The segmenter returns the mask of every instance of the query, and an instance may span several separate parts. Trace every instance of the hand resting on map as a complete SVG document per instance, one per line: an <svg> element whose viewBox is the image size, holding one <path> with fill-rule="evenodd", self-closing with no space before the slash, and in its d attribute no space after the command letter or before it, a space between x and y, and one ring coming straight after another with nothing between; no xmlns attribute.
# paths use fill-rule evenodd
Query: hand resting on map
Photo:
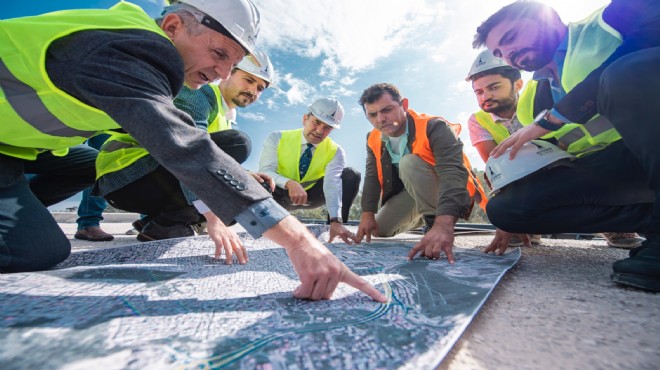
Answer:
<svg viewBox="0 0 660 370"><path fill-rule="evenodd" d="M230 265L233 264L233 258L234 254L240 264L246 264L248 261L248 254L240 238L235 231L226 226L213 212L207 212L203 214L207 221L208 234L215 243L215 259L220 258L224 250L224 253L226 258L225 263Z"/></svg>
<svg viewBox="0 0 660 370"><path fill-rule="evenodd" d="M454 226L457 220L456 216L442 215L436 217L434 224L431 228L418 243L414 245L407 257L409 260L414 258L418 253L422 256L431 259L439 259L443 251L450 265L454 263L453 249L454 239Z"/></svg>

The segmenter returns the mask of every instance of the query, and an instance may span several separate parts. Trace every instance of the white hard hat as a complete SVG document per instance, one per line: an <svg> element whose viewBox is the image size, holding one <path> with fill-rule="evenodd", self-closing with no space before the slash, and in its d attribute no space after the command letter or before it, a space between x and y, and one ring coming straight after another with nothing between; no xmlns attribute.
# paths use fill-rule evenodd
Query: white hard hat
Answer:
<svg viewBox="0 0 660 370"><path fill-rule="evenodd" d="M256 40L259 32L260 24L260 15L258 10L251 0L168 0L172 5L176 5L177 3L189 5L204 13L208 17L204 17L199 21L206 26L224 35L223 28L251 55L254 53ZM256 60L256 63L260 64L261 60ZM222 26L220 28L217 23Z"/></svg>
<svg viewBox="0 0 660 370"><path fill-rule="evenodd" d="M552 164L559 165L555 162L565 159L574 159L574 156L561 149L549 142L541 140L533 140L524 144L517 153L514 159L509 159L510 148L503 154L497 158L491 157L487 160L485 172L492 186L492 194L497 192L507 185L526 176Z"/></svg>
<svg viewBox="0 0 660 370"><path fill-rule="evenodd" d="M261 62L261 66L256 65L250 58L243 58L235 67L246 72L265 81L267 84L272 85L274 81L275 77L275 73L274 68L268 56L262 52L256 51L252 54Z"/></svg>
<svg viewBox="0 0 660 370"><path fill-rule="evenodd" d="M487 49L479 53L479 54L473 63L467 76L465 81L470 81L472 76L478 73L486 71L492 69L500 67L507 67L512 68L501 58L496 57Z"/></svg>
<svg viewBox="0 0 660 370"><path fill-rule="evenodd" d="M315 117L334 128L340 129L344 113L344 109L337 99L329 98L320 98L309 106L309 110Z"/></svg>

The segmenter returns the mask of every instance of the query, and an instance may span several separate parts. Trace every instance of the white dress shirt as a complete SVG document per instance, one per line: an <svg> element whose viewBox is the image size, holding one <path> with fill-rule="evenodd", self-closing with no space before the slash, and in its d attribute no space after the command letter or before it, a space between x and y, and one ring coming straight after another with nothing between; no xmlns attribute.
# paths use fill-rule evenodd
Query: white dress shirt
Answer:
<svg viewBox="0 0 660 370"><path fill-rule="evenodd" d="M325 167L325 174L323 188L326 201L326 206L330 217L341 217L342 184L341 175L345 165L345 153L342 147L339 146L333 158ZM259 172L264 173L270 176L274 179L276 186L286 190L285 184L291 179L277 173L278 163L278 157L277 150L282 134L280 130L269 134L264 143L259 163ZM303 135L300 154L307 148L308 141ZM316 150L316 144L312 149L312 154Z"/></svg>

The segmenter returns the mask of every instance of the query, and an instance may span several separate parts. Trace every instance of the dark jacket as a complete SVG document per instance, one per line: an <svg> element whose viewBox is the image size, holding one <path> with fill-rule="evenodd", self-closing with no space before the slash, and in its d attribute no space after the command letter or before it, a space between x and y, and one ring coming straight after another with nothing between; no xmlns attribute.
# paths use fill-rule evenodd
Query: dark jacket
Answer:
<svg viewBox="0 0 660 370"><path fill-rule="evenodd" d="M428 121L426 134L435 159L435 171L438 175L439 185L439 198L436 210L436 215L449 215L462 218L470 208L471 201L466 187L468 173L463 164L463 143L455 137L454 132L446 122L439 118ZM376 157L367 144L367 153L365 177L362 198L362 212L377 212L381 194L381 187L378 177L376 162ZM390 198L404 189L403 184L399 178L397 168L392 164L390 155L385 146L382 145L381 159L383 176L382 203L384 203ZM407 113L407 121L409 137L408 144L408 149L412 151L412 145L417 134L413 118Z"/></svg>

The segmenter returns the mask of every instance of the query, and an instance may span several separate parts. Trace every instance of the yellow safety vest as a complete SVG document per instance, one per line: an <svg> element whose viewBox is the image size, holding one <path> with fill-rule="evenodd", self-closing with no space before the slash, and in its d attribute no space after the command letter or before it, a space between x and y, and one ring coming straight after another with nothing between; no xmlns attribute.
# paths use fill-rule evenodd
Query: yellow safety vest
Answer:
<svg viewBox="0 0 660 370"><path fill-rule="evenodd" d="M120 127L107 114L76 99L54 86L47 73L45 63L47 50L54 41L79 31L103 29L117 30L122 29L142 29L166 36L154 21L138 6L125 2L121 2L109 9L72 10L54 12L38 16L9 19L0 21L0 116L2 120L0 127L0 153L33 161L40 152L49 150L58 155L65 155L70 147L74 146L102 131Z"/></svg>
<svg viewBox="0 0 660 370"><path fill-rule="evenodd" d="M123 134L115 133L110 136L101 148L96 160L96 173L97 179L106 174L119 171L131 165L141 158L149 154L147 150L141 146L133 137L128 134ZM221 103L222 96L217 85L208 85L214 90L216 98L218 102L218 114L214 117L209 117L210 123L206 130L210 133L230 129L231 125L225 117L225 113Z"/></svg>
<svg viewBox="0 0 660 370"><path fill-rule="evenodd" d="M338 149L338 144L328 137L316 146L308 171L301 180L299 172L299 165L301 154L303 128L299 129L282 131L280 140L277 148L278 162L278 174L294 180L300 183L305 190L310 189L319 180L325 176L325 169L327 165L334 157Z"/></svg>
<svg viewBox="0 0 660 370"><path fill-rule="evenodd" d="M581 22L569 24L568 31L568 48L563 67L561 82L562 86L567 93L582 81L592 71L601 65L616 49L622 42L622 36L614 29L605 23L601 16L604 9L600 9ZM610 144L622 138L605 117L597 115L585 124L566 124L562 128L543 137L544 138L554 138L558 141L559 145L570 153L579 157L604 148ZM528 125L535 119L533 110L537 85L537 81L532 80L527 83L520 97L517 109L518 118L523 125Z"/></svg>
<svg viewBox="0 0 660 370"><path fill-rule="evenodd" d="M96 168L96 180L104 175L124 169L134 163L139 159L150 153L138 143L131 135L122 133L113 133L100 148L95 164Z"/></svg>
<svg viewBox="0 0 660 370"><path fill-rule="evenodd" d="M490 113L480 110L479 112L475 113L475 117L480 126L487 130L491 135L496 143L498 144L508 137L510 136L510 134L507 129L507 128L502 125L495 122L492 117Z"/></svg>
<svg viewBox="0 0 660 370"><path fill-rule="evenodd" d="M215 93L217 101L218 109L218 113L216 117L210 123L208 127L208 132L211 133L231 129L231 122L226 119L223 103L223 99L222 94L217 84L209 84Z"/></svg>

